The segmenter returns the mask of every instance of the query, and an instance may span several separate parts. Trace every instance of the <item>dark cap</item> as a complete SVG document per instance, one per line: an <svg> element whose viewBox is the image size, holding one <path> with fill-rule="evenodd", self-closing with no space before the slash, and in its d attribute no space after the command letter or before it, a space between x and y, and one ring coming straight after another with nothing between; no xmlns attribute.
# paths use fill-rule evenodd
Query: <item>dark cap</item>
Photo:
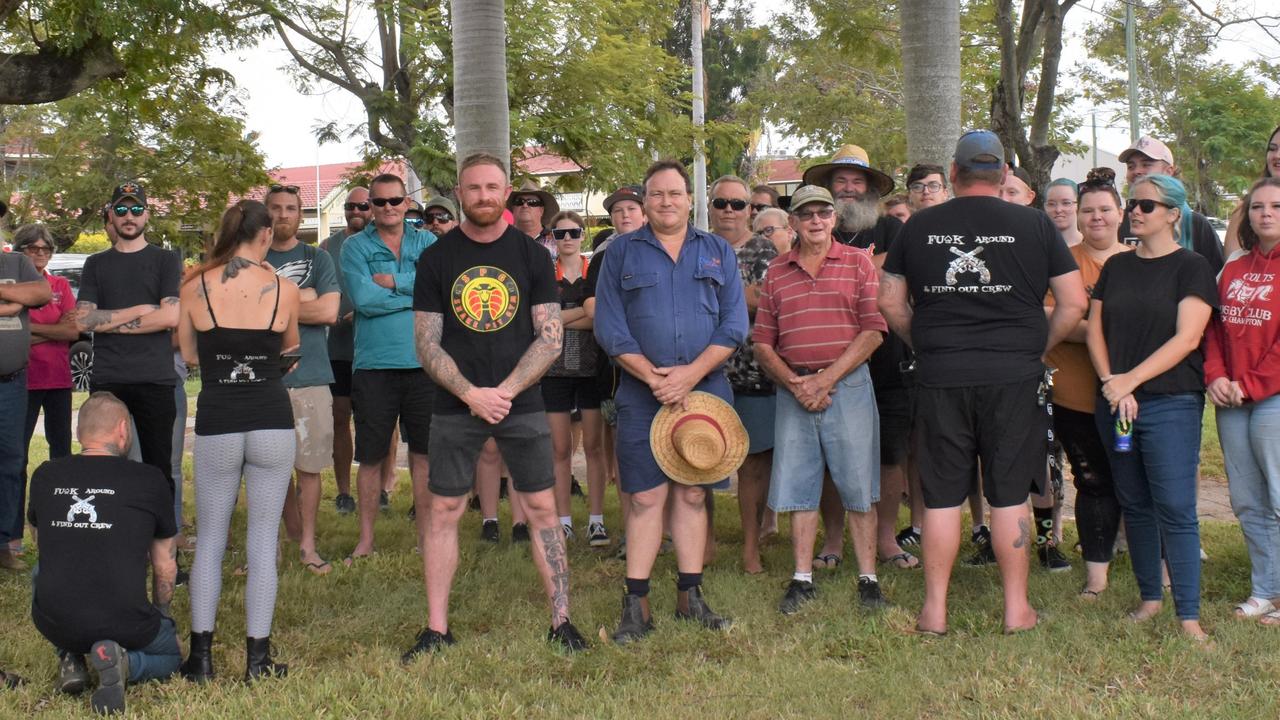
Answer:
<svg viewBox="0 0 1280 720"><path fill-rule="evenodd" d="M1004 164L1004 149L998 136L989 130L975 130L963 134L957 143L954 155L954 162L961 167L976 170L993 170L1002 168Z"/></svg>
<svg viewBox="0 0 1280 720"><path fill-rule="evenodd" d="M616 190L605 199L603 204L607 213L611 213L613 205L618 202L625 200L632 201L643 206L643 194L640 186L634 185L620 187Z"/></svg>
<svg viewBox="0 0 1280 720"><path fill-rule="evenodd" d="M114 189L111 199L111 205L115 205L120 200L126 198L131 198L144 205L146 204L147 200L144 188L138 183L131 181L126 181Z"/></svg>

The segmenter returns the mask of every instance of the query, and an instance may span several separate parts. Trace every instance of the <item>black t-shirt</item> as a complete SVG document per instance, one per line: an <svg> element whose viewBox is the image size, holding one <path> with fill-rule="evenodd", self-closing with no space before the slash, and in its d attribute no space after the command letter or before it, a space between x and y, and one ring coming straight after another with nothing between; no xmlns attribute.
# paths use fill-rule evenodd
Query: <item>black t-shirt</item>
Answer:
<svg viewBox="0 0 1280 720"><path fill-rule="evenodd" d="M118 310L142 304L159 305L164 298L177 298L182 277L181 260L174 252L149 244L139 251L124 253L112 248L90 256L84 266L77 300L95 303L99 310ZM177 382L169 331L142 334L95 333L93 341L94 354L91 381L96 384L144 384L149 383L173 385Z"/></svg>
<svg viewBox="0 0 1280 720"><path fill-rule="evenodd" d="M1204 215L1192 211L1192 250L1206 258L1214 275L1218 274L1225 264L1222 243L1212 225ZM1138 245L1138 239L1131 234L1128 212L1125 212L1118 232L1121 239L1127 244L1134 246Z"/></svg>
<svg viewBox="0 0 1280 720"><path fill-rule="evenodd" d="M1157 258L1141 258L1134 252L1118 253L1107 261L1093 290L1092 298L1102 302L1102 326L1112 374L1129 372L1175 335L1179 301L1189 296L1198 296L1214 308L1218 306L1217 285L1209 263L1202 255L1180 248L1174 252ZM1203 355L1198 347L1173 368L1139 386L1138 391L1151 394L1168 394L1204 391Z"/></svg>
<svg viewBox="0 0 1280 720"><path fill-rule="evenodd" d="M168 481L157 468L118 457L76 455L46 462L36 469L31 478L28 520L37 531L39 559L31 614L36 628L58 648L85 654L97 640L112 639L129 649L142 649L156 638L162 617L147 597L148 556L153 540L173 537L177 533Z"/></svg>
<svg viewBox="0 0 1280 720"><path fill-rule="evenodd" d="M874 256L887 252L903 226L903 222L894 217L885 215L880 217L872 228L852 233L836 230L833 235L837 241L847 245L863 249L871 248Z"/></svg>
<svg viewBox="0 0 1280 720"><path fill-rule="evenodd" d="M910 348L904 340L891 332L886 334L882 343L867 361L874 388L878 391L906 388L907 380L901 369L912 357ZM881 216L873 228L850 234L838 231L834 233L836 240L845 244L864 249L871 249L873 255L880 255L887 252L901 231L903 223L895 217Z"/></svg>
<svg viewBox="0 0 1280 720"><path fill-rule="evenodd" d="M542 304L560 303L552 260L546 249L512 226L493 243L479 243L470 239L459 225L422 253L418 263L413 306L416 311L440 313L444 316L441 344L466 379L479 387L496 387L511 373L534 339L531 307ZM537 382L513 400L511 413L538 412L544 408ZM460 414L470 411L464 403L450 392L436 392L435 413Z"/></svg>
<svg viewBox="0 0 1280 720"><path fill-rule="evenodd" d="M1044 371L1041 360L1049 331L1042 304L1051 278L1077 270L1077 266L1059 232L1043 212L987 196L960 197L913 214L890 249L884 271L905 277L914 305L911 334L917 361L917 381L924 386L957 387L1013 382L1033 377Z"/></svg>

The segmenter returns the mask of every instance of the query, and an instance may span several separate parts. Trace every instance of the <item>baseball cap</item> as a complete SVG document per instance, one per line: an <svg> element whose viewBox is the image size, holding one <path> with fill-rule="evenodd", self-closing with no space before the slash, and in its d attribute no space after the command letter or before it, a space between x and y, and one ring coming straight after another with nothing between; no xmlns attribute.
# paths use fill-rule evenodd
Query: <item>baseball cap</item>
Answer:
<svg viewBox="0 0 1280 720"><path fill-rule="evenodd" d="M141 185L132 181L126 181L115 188L112 193L111 200L112 205L125 198L131 198L144 205L147 201L145 191Z"/></svg>
<svg viewBox="0 0 1280 720"><path fill-rule="evenodd" d="M423 210L429 210L434 207L446 210L455 217L457 216L456 208L453 202L446 198L441 196L436 196L429 199L423 206Z"/></svg>
<svg viewBox="0 0 1280 720"><path fill-rule="evenodd" d="M1004 149L998 136L989 130L973 130L962 135L957 143L954 155L954 160L957 165L965 168L977 170L993 170L1002 168L1004 164Z"/></svg>
<svg viewBox="0 0 1280 720"><path fill-rule="evenodd" d="M620 187L616 190L605 199L603 204L606 212L611 213L613 205L618 202L624 200L628 200L643 205L643 195L640 186L634 185Z"/></svg>
<svg viewBox="0 0 1280 720"><path fill-rule="evenodd" d="M1172 151L1162 142L1149 136L1143 136L1132 146L1121 153L1118 158L1120 162L1126 162L1135 154L1142 154L1151 159L1163 161L1172 166L1174 162Z"/></svg>
<svg viewBox="0 0 1280 720"><path fill-rule="evenodd" d="M805 185L798 189L791 197L790 211L794 213L807 204L811 204L816 202L823 203L834 206L835 204L833 197L829 191L824 187L817 185Z"/></svg>

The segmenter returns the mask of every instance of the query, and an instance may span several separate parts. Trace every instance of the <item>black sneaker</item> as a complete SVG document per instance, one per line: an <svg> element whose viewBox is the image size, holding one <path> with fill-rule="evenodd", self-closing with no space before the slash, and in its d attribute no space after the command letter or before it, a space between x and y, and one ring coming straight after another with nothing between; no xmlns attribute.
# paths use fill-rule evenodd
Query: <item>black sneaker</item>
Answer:
<svg viewBox="0 0 1280 720"><path fill-rule="evenodd" d="M77 695L84 691L89 686L90 678L84 656L79 654L65 651L59 651L59 669L58 690L64 694Z"/></svg>
<svg viewBox="0 0 1280 720"><path fill-rule="evenodd" d="M190 576L188 571L178 566L175 577L175 587L182 587L188 585Z"/></svg>
<svg viewBox="0 0 1280 720"><path fill-rule="evenodd" d="M402 655L401 660L402 664L409 664L420 655L431 652L437 652L445 647L455 645L455 639L450 632L440 633L427 627L417 635L415 645Z"/></svg>
<svg viewBox="0 0 1280 720"><path fill-rule="evenodd" d="M900 531L896 536L895 540L899 546L905 549L919 547L921 543L921 535L913 527L909 526Z"/></svg>
<svg viewBox="0 0 1280 720"><path fill-rule="evenodd" d="M991 543L989 529L983 526L973 532L971 540L976 549L975 553L965 561L966 566L979 567L997 563Z"/></svg>
<svg viewBox="0 0 1280 720"><path fill-rule="evenodd" d="M498 543L500 539L500 530L498 521L494 519L482 521L481 536L481 540L494 544Z"/></svg>
<svg viewBox="0 0 1280 720"><path fill-rule="evenodd" d="M517 523L512 526L511 537L513 543L521 543L530 541L530 535L527 523Z"/></svg>
<svg viewBox="0 0 1280 720"><path fill-rule="evenodd" d="M865 577L859 577L857 583L860 602L862 606L868 609L882 609L888 606L888 602L881 591L878 581Z"/></svg>
<svg viewBox="0 0 1280 720"><path fill-rule="evenodd" d="M379 496L379 507L381 511L388 511L390 508L390 503L388 491L382 490Z"/></svg>
<svg viewBox="0 0 1280 720"><path fill-rule="evenodd" d="M1053 573L1070 571L1072 567L1070 563L1057 547L1056 544L1047 544L1038 548L1038 552L1040 563L1047 571Z"/></svg>
<svg viewBox="0 0 1280 720"><path fill-rule="evenodd" d="M606 529L603 523L591 522L588 527L588 542L590 547L607 547L610 543L610 539Z"/></svg>
<svg viewBox="0 0 1280 720"><path fill-rule="evenodd" d="M783 599L780 604L780 610L782 614L789 615L797 613L804 604L816 599L816 590L814 584L810 581L804 581L793 579L790 583Z"/></svg>
<svg viewBox="0 0 1280 720"><path fill-rule="evenodd" d="M710 608L702 594L700 587L696 586L687 590L688 611L683 613L677 608L675 615L677 619L696 621L705 628L712 630L725 630L732 626L732 620L716 613Z"/></svg>
<svg viewBox="0 0 1280 720"><path fill-rule="evenodd" d="M346 515L354 513L356 509L356 501L351 495L344 493L339 493L335 498L335 506L336 510L339 515Z"/></svg>
<svg viewBox="0 0 1280 720"><path fill-rule="evenodd" d="M570 621L566 620L550 630L548 636L548 642L557 642L567 650L573 652L587 649L588 645L585 639Z"/></svg>
<svg viewBox="0 0 1280 720"><path fill-rule="evenodd" d="M617 645L624 645L642 638L654 630L652 618L646 619L644 615L643 603L644 599L636 595L624 594L621 619L618 627L611 637Z"/></svg>
<svg viewBox="0 0 1280 720"><path fill-rule="evenodd" d="M124 649L116 641L102 640L91 646L90 660L99 678L99 686L91 696L91 706L95 713L107 715L125 711L125 689L128 676L128 657Z"/></svg>

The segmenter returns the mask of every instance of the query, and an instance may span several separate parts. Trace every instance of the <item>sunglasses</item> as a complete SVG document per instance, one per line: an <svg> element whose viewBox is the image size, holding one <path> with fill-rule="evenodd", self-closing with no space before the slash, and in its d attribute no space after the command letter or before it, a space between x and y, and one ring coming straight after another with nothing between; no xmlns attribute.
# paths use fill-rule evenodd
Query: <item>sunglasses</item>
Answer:
<svg viewBox="0 0 1280 720"><path fill-rule="evenodd" d="M395 196L397 197L379 198L370 198L369 202L378 207L383 207L387 205L398 206L406 199L404 196Z"/></svg>
<svg viewBox="0 0 1280 720"><path fill-rule="evenodd" d="M723 210L728 207L735 211L743 211L749 204L746 200L736 199L731 200L722 198L717 198L711 201L712 208L719 210Z"/></svg>
<svg viewBox="0 0 1280 720"><path fill-rule="evenodd" d="M564 240L566 237L574 239L580 239L584 231L580 228L556 228L551 231L555 240Z"/></svg>
<svg viewBox="0 0 1280 720"><path fill-rule="evenodd" d="M442 223L447 223L452 221L453 217L450 213L444 212L439 212L437 213L427 213L425 216L426 221L433 224Z"/></svg>
<svg viewBox="0 0 1280 720"><path fill-rule="evenodd" d="M942 183L934 181L929 183L921 182L916 182L909 184L908 189L912 192L923 194L924 192L935 193L940 192L944 187Z"/></svg>
<svg viewBox="0 0 1280 720"><path fill-rule="evenodd" d="M112 208L113 211L116 217L123 217L130 213L134 216L142 216L146 211L146 207L141 205L127 206L119 205Z"/></svg>
<svg viewBox="0 0 1280 720"><path fill-rule="evenodd" d="M422 228L425 224L425 220L422 218L406 218L406 222L412 226L416 228Z"/></svg>
<svg viewBox="0 0 1280 720"><path fill-rule="evenodd" d="M544 203L542 199L535 197L516 197L511 203L513 207L543 207Z"/></svg>
<svg viewBox="0 0 1280 720"><path fill-rule="evenodd" d="M751 207L754 211L759 212L774 207L770 204L764 203L752 203Z"/></svg>
<svg viewBox="0 0 1280 720"><path fill-rule="evenodd" d="M46 245L28 245L22 248L22 252L30 254L43 255L53 255L53 248Z"/></svg>
<svg viewBox="0 0 1280 720"><path fill-rule="evenodd" d="M1130 199L1126 206L1126 211L1131 212L1136 208L1141 210L1142 214L1149 214L1153 212L1157 206L1173 209L1174 206L1166 203L1151 199Z"/></svg>
<svg viewBox="0 0 1280 720"><path fill-rule="evenodd" d="M345 211L349 212L355 210L365 212L370 209L370 204L367 202L346 202L343 207Z"/></svg>
<svg viewBox="0 0 1280 720"><path fill-rule="evenodd" d="M834 214L834 209L831 207L827 207L817 210L808 210L795 213L795 217L804 223L816 216L821 219L830 219Z"/></svg>
<svg viewBox="0 0 1280 720"><path fill-rule="evenodd" d="M300 195L300 188L296 185L290 185L272 184L269 189L269 193L276 193L283 192L295 195L295 196Z"/></svg>

